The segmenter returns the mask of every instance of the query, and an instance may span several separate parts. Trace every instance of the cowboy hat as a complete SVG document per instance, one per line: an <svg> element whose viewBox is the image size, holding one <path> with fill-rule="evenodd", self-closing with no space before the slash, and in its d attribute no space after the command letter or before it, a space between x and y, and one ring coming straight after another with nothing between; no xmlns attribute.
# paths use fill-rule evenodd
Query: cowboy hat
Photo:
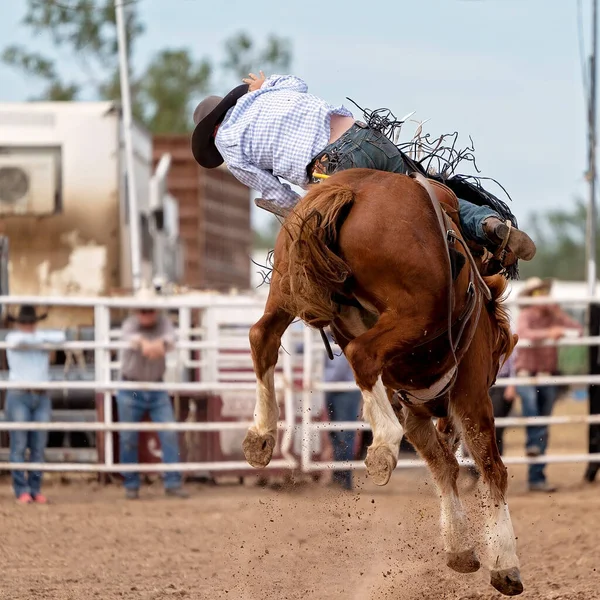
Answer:
<svg viewBox="0 0 600 600"><path fill-rule="evenodd" d="M151 308L147 305L161 296L157 293L155 289L146 285L142 285L134 294L135 300L139 301L140 304L134 307L136 311L142 309L151 310L156 310L155 306Z"/></svg>
<svg viewBox="0 0 600 600"><path fill-rule="evenodd" d="M209 96L199 103L194 112L195 129L192 135L191 147L194 158L200 165L206 168L216 168L225 161L216 147L214 139L214 129L223 119L228 110L236 104L237 100L248 92L248 84L243 84L235 88L224 97L216 96Z"/></svg>
<svg viewBox="0 0 600 600"><path fill-rule="evenodd" d="M527 279L524 286L519 295L522 296L528 296L532 295L535 291L542 290L549 291L553 284L554 280L550 278L543 279L538 277L532 277Z"/></svg>
<svg viewBox="0 0 600 600"><path fill-rule="evenodd" d="M47 318L47 313L38 316L36 312L36 308L31 305L22 305L19 310L17 317L13 317L12 315L8 315L8 321L23 324L34 324L38 322Z"/></svg>

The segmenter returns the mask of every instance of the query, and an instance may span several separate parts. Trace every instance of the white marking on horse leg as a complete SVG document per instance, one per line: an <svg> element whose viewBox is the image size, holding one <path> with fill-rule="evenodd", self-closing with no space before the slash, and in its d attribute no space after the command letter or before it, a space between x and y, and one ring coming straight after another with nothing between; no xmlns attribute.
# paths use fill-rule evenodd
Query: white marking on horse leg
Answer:
<svg viewBox="0 0 600 600"><path fill-rule="evenodd" d="M399 446L403 436L404 431L397 418L388 399L384 385L380 376L371 390L363 390L364 407L363 409L364 415L369 422L373 432L373 441L371 447L386 446L390 449L397 461L399 450Z"/></svg>
<svg viewBox="0 0 600 600"><path fill-rule="evenodd" d="M274 375L275 367L273 366L266 371L262 379L257 381L257 395L254 416L254 420L255 424L253 429L260 435L271 434L276 435L277 422L279 415L279 410L276 399L274 380Z"/></svg>
<svg viewBox="0 0 600 600"><path fill-rule="evenodd" d="M445 551L449 553L460 553L471 549L472 545L467 535L468 529L466 515L460 499L453 490L441 491L441 530Z"/></svg>
<svg viewBox="0 0 600 600"><path fill-rule="evenodd" d="M517 556L515 535L509 511L508 504L504 501L495 501L491 496L487 484L486 497L484 503L487 511L485 529L485 537L491 569L496 571L514 568L519 568L519 560Z"/></svg>

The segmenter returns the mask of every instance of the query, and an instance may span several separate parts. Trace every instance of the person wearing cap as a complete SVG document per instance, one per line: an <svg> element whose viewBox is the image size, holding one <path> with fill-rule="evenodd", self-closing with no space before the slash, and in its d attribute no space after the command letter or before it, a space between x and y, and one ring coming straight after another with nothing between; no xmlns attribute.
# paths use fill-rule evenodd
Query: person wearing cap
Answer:
<svg viewBox="0 0 600 600"><path fill-rule="evenodd" d="M50 381L49 362L49 351L34 347L45 344L62 344L66 338L64 332L38 330L37 323L46 318L46 314L38 315L34 306L22 305L17 317L8 316L8 320L16 325L16 329L7 333L6 342L12 346L6 351L9 370L9 381L22 383L22 388L8 390L6 397L5 416L8 422L18 422L46 423L51 421L51 400L47 391L27 386L36 383ZM40 430L34 431L15 430L10 432L10 463L26 463L25 455L28 449L30 463L43 463L49 432ZM16 470L11 472L13 488L18 502L22 504L45 504L49 501L41 492L41 488L43 475L41 471L28 471Z"/></svg>
<svg viewBox="0 0 600 600"><path fill-rule="evenodd" d="M314 172L318 172L325 156L331 157L328 171L333 172L353 168L366 168L408 174L408 168L398 148L381 132L355 120L351 112L342 106L335 107L309 93L305 82L293 75L273 75L267 78L260 72L259 78L253 74L224 97L210 96L198 104L193 116L195 125L191 145L195 160L204 168L216 168L224 162L236 178L250 188L258 190L264 197L256 204L269 211L284 217L301 198L290 186L280 181L279 177L306 189ZM536 253L535 245L526 233L507 223L490 207L477 205L459 198L459 213L464 234L493 253L504 247L518 258L530 261Z"/></svg>
<svg viewBox="0 0 600 600"><path fill-rule="evenodd" d="M574 330L580 335L583 329L580 323L570 317L556 303L555 304L531 305L521 307L517 323L517 331L519 339L540 342L548 340L557 340L565 336L568 330ZM535 345L529 348L517 348L514 368L518 376L550 376L558 374L558 351L556 345ZM551 415L557 395L558 389L556 385L528 386L521 385L516 388L522 404L523 417L543 417ZM537 457L545 454L548 443L548 425L536 425L526 427L526 455L532 457ZM553 492L557 487L547 482L545 472L546 464L530 464L528 470L528 482L530 491ZM527 280L520 297L540 297L549 295L554 280L535 277Z"/></svg>
<svg viewBox="0 0 600 600"><path fill-rule="evenodd" d="M122 340L129 343L130 347L122 351L121 359L121 380L131 382L162 382L166 368L166 354L175 347L175 334L173 326L167 315L152 308L140 307L122 323ZM120 390L117 395L117 402L119 421L139 423L147 413L153 422L163 423L172 423L176 421L170 397L166 391L141 390ZM137 431L120 431L120 463L125 464L136 464L139 459L138 443L139 435ZM176 431L163 430L158 432L164 463L171 464L179 462L180 458L178 436ZM164 474L165 493L169 496L187 499L188 495L182 488L182 473L170 471ZM133 500L139 498L140 478L139 473L123 472L126 498ZM138 299L144 302L155 298L154 293L143 288L137 295Z"/></svg>

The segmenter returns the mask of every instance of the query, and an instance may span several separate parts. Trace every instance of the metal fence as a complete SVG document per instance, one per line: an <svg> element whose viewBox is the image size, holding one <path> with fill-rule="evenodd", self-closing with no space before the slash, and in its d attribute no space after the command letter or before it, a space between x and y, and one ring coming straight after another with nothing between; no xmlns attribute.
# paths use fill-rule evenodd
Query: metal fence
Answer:
<svg viewBox="0 0 600 600"><path fill-rule="evenodd" d="M28 423L2 422L1 430L94 431L102 435L104 451L98 462L18 463L0 462L0 470L24 469L29 470L95 472L236 471L249 468L244 461L185 462L176 464L114 464L113 431L150 431L223 432L246 429L253 423L247 422L120 423L115 421L112 408L112 393L118 390L163 390L175 394L205 391L215 394L243 392L254 398L255 384L247 332L250 326L261 317L264 306L264 297L206 294L165 297L141 303L133 298L0 297L0 304L29 304L63 306L87 306L94 310L94 341L69 341L59 346L43 345L46 350L58 348L69 351L94 350L94 381L17 382L0 380L0 389L88 390L103 394L103 420L90 422L57 421L49 423ZM357 389L353 383L326 383L321 380L325 358L323 345L313 329L291 327L284 336L274 383L285 413L277 428L282 431L280 451L283 458L272 461L268 469L301 469L306 472L335 469L366 468L360 460L347 463L314 460L314 438L325 430L369 430L365 422L317 422L313 419L315 398L328 391ZM141 306L178 311L177 348L168 359L174 380L161 383L119 381L112 376L118 372L119 363L111 360L111 353L125 348L126 344L119 340L119 332L110 328L110 313L112 309L133 308ZM496 385L577 385L600 384L600 375L499 378ZM600 423L600 415L536 418L512 418L496 419L498 425L521 426L529 424L547 424L552 425ZM565 454L540 457L505 457L506 464L600 462L600 454ZM563 346L600 345L600 337L581 337L544 343ZM509 304L527 305L554 302L544 298L527 298ZM398 468L424 466L420 459L399 460ZM591 302L600 302L599 298L583 298L562 303L584 306ZM294 454L292 446L295 433L301 437L301 452ZM197 380L183 377L191 369L198 373ZM192 311L199 313L199 323L193 327ZM531 345L528 340L520 340L519 347ZM200 359L192 359L192 351L197 351ZM461 458L462 464L472 464L470 460ZM0 343L0 349L9 348L8 344Z"/></svg>

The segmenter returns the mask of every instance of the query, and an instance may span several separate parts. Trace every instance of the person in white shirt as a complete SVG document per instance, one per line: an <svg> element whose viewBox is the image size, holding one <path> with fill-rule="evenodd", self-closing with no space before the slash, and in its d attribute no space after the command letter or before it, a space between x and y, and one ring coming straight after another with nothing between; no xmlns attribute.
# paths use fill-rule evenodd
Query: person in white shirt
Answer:
<svg viewBox="0 0 600 600"><path fill-rule="evenodd" d="M6 420L10 422L51 422L51 401L47 391L28 388L28 384L49 381L49 351L34 347L45 343L58 345L66 340L63 332L37 330L37 323L48 315L37 316L35 307L28 305L22 305L16 318L9 316L9 321L16 323L16 329L7 334L6 342L14 347L7 350L10 381L23 382L23 387L19 389L12 389L7 392L5 410ZM44 456L48 435L47 431L28 431L20 430L10 432L10 463L24 463L27 448L30 452L29 460L34 463L44 462ZM18 502L24 504L36 503L41 504L47 503L47 498L41 493L42 471L11 471L14 492Z"/></svg>

